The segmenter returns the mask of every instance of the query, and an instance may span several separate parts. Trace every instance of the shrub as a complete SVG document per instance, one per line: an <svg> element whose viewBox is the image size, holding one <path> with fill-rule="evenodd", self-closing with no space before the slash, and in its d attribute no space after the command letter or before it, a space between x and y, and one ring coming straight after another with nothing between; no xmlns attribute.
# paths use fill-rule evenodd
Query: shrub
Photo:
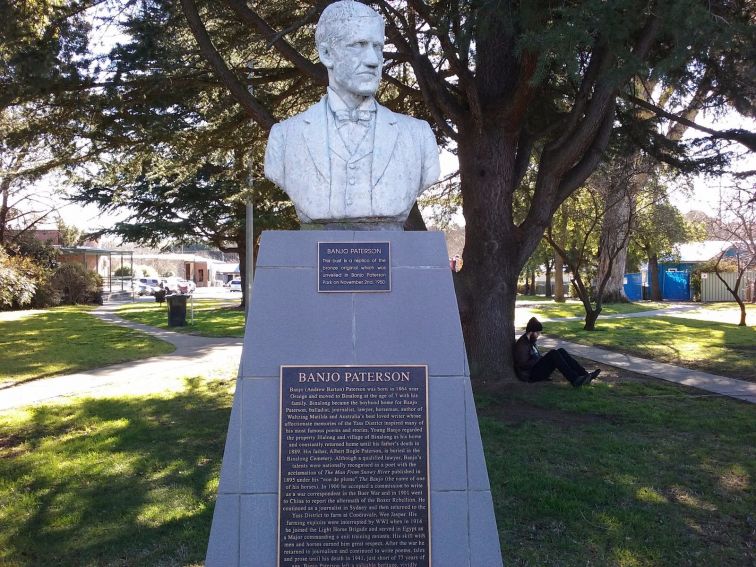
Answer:
<svg viewBox="0 0 756 567"><path fill-rule="evenodd" d="M46 278L38 284L31 302L31 307L40 309L43 308L54 307L60 305L63 299L61 291L55 288L49 278Z"/></svg>
<svg viewBox="0 0 756 567"><path fill-rule="evenodd" d="M78 264L63 264L56 269L51 279L52 286L61 293L63 302L67 304L92 303L98 303L101 301L100 292L100 288L102 284L102 278L97 274L87 270L82 266Z"/></svg>
<svg viewBox="0 0 756 567"><path fill-rule="evenodd" d="M4 249L0 248L0 309L19 309L29 305L35 293L36 285L31 272L33 265L31 261L25 258L8 256Z"/></svg>
<svg viewBox="0 0 756 567"><path fill-rule="evenodd" d="M123 266L118 268L112 273L116 276L121 277L125 277L132 276L133 274L132 269L128 266Z"/></svg>

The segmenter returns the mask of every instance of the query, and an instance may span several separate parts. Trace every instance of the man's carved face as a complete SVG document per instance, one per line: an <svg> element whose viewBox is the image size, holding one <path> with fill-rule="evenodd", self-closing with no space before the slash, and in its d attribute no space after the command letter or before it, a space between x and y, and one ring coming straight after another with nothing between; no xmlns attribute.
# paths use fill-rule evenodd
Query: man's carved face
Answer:
<svg viewBox="0 0 756 567"><path fill-rule="evenodd" d="M384 27L381 18L356 18L348 22L350 28L341 39L337 39L330 45L324 44L320 46L320 59L329 71L329 86L344 99L350 98L349 95L360 97L374 96L380 82L383 60L382 52L384 45Z"/></svg>

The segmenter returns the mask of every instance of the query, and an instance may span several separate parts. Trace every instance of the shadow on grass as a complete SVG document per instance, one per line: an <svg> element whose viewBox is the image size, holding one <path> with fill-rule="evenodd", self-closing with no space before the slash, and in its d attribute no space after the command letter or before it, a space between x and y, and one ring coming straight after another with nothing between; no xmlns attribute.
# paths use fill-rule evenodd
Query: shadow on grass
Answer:
<svg viewBox="0 0 756 567"><path fill-rule="evenodd" d="M513 390L507 397L478 399L485 415L480 420L504 557L510 565L608 565L633 566L674 565L713 565L736 566L753 564L754 498L751 484L756 473L756 418L754 406L724 398L689 398L690 390L669 385L642 383L601 383L578 392L561 383L538 388ZM527 420L521 412L512 418L498 409L519 404L525 408L534 408ZM546 411L562 416L558 421L541 418Z"/></svg>
<svg viewBox="0 0 756 567"><path fill-rule="evenodd" d="M168 397L87 399L66 405L32 408L15 424L3 428L4 443L0 443L1 498L0 563L19 565L183 565L202 562L208 537L230 407L227 382L202 383L192 379L184 392Z"/></svg>
<svg viewBox="0 0 756 567"><path fill-rule="evenodd" d="M734 324L722 323L676 317L655 317L650 319L614 319L598 320L596 331L588 332L582 330L582 322L553 322L548 324L547 333L569 341L574 341L612 350L706 371L721 375L752 381L756 380L756 359L753 355L756 342L756 327L740 327Z"/></svg>
<svg viewBox="0 0 756 567"><path fill-rule="evenodd" d="M74 372L114 363L123 362L171 352L175 349L169 344L134 330L107 324L88 314L79 307L63 307L38 312L14 321L0 321L0 350L3 354L0 360L0 382L4 387L56 374Z"/></svg>

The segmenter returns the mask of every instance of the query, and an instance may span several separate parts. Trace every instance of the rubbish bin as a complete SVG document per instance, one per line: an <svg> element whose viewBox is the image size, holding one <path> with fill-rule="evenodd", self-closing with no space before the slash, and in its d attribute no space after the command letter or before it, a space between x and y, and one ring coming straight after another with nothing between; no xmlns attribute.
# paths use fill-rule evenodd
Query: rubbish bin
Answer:
<svg viewBox="0 0 756 567"><path fill-rule="evenodd" d="M184 294L173 294L167 296L166 300L168 304L168 324L170 327L177 326L186 326L186 314L187 298L191 296Z"/></svg>

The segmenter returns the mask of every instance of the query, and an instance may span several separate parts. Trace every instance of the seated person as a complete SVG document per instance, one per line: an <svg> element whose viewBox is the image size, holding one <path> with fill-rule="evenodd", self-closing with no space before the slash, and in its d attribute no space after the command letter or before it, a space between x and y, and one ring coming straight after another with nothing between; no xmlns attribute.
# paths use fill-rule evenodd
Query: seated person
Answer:
<svg viewBox="0 0 756 567"><path fill-rule="evenodd" d="M548 380L553 370L558 369L575 388L589 383L600 374L600 368L589 373L563 348L552 350L542 356L536 346L536 342L543 328L542 324L533 316L527 323L526 331L516 342L513 350L515 370L519 379L528 382L532 382Z"/></svg>

